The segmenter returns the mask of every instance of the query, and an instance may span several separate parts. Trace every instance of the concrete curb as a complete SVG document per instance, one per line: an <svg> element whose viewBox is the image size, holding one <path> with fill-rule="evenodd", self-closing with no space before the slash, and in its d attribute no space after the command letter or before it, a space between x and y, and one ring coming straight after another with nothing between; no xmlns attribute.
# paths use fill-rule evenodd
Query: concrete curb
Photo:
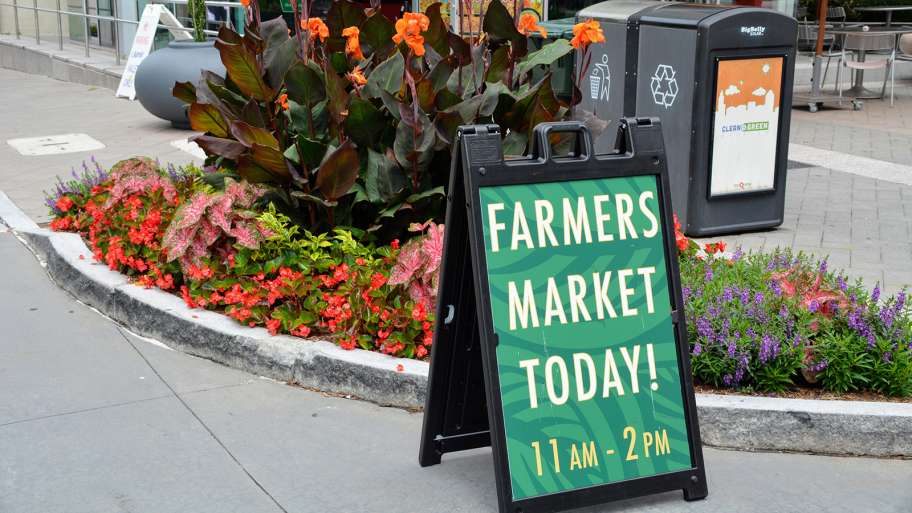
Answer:
<svg viewBox="0 0 912 513"><path fill-rule="evenodd" d="M351 395L384 405L408 408L424 407L429 365L420 361L401 359L362 350L345 351L328 340L270 336L265 329L244 327L218 312L189 309L179 297L156 289L146 289L129 284L124 276L92 261L91 254L78 234L50 232L37 226L0 191L0 220L27 241L35 255L47 263L48 273L64 290L143 336L152 337L190 354L281 381L293 381L318 390ZM896 403L783 399L745 396L697 394L697 403L703 444L711 446L751 450L769 450L886 457L912 457L912 404Z"/></svg>

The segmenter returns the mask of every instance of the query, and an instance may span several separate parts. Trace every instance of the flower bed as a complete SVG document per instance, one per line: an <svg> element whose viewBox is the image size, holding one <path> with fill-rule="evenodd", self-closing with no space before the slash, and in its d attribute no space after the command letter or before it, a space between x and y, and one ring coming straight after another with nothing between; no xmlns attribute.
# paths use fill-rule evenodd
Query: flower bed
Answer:
<svg viewBox="0 0 912 513"><path fill-rule="evenodd" d="M595 134L606 125L579 108L580 93L575 87L569 100L556 98L549 74L533 82L532 70L546 67L577 48L582 54L577 84L589 65L588 45L606 40L597 21L577 23L572 41L555 40L529 53L527 34L543 31L528 14L516 21L498 0L491 1L470 38L450 32L437 4L393 22L378 12L336 0L323 21L295 11L292 31L281 18L260 23L257 3L250 2L244 35L222 26L216 44L228 74L224 78L205 71L197 84L176 83L173 94L187 103L191 126L202 134L193 138L207 154L206 168L162 168L148 158L120 162L109 172L89 167L49 195L53 230L81 232L97 259L142 285L180 294L189 307L219 310L244 324L301 337L330 334L345 349L361 348L407 358L428 358L432 338L443 230L444 189L455 130L461 124L498 123L506 154L525 154L537 123L566 119L572 106ZM697 383L745 391L775 393L806 384L837 392L863 391L896 396L912 396L912 324L904 293L885 301L808 257L784 251L765 254L728 253L722 241L701 248L676 231L694 374ZM572 144L572 140L553 140L556 146Z"/></svg>
<svg viewBox="0 0 912 513"><path fill-rule="evenodd" d="M337 229L331 234L314 235L300 229L285 216L260 202L263 191L248 183L229 181L220 192L205 184L212 175L195 168L163 169L149 159L133 159L119 163L108 174L96 166L60 185L49 197L53 230L81 232L96 260L132 278L139 285L181 294L189 307L219 310L248 326L264 326L272 333L285 333L302 337L320 334L334 335L344 349L359 347L397 356L421 358L427 355L432 341L434 292L427 287L421 288L422 277L398 270L399 279L408 279L410 287L387 283L401 252L397 241L381 247L360 242L347 230ZM409 243L409 247L420 246L420 239ZM424 272L436 272L424 263ZM409 289L416 293L417 300L410 296Z"/></svg>
<svg viewBox="0 0 912 513"><path fill-rule="evenodd" d="M219 310L244 324L298 336L331 335L343 349L363 348L401 357L427 358L432 340L437 279L442 250L443 226L431 223L413 227L413 238L400 247L398 241L379 246L359 241L355 231L337 229L331 234L314 235L301 229L263 200L263 191L247 183L228 180L221 192L205 184L218 175L195 168L162 169L146 158L120 162L108 174L98 167L59 185L47 200L53 214L52 229L79 232L84 236L96 260L131 277L137 284L181 294L189 307ZM912 396L912 321L904 292L883 301L878 288L869 293L820 261L787 250L768 253L727 252L723 241L701 247L676 231L694 379L697 383L749 392L781 393L798 386L817 385L830 392L873 392L890 396Z"/></svg>

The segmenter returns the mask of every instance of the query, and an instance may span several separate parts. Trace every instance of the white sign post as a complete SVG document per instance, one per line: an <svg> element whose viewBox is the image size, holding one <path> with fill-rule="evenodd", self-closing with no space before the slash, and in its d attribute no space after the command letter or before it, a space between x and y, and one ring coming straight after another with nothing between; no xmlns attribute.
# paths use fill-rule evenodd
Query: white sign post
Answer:
<svg viewBox="0 0 912 513"><path fill-rule="evenodd" d="M182 26L175 16L163 4L147 4L144 9L138 25L122 77L115 95L117 97L125 97L131 100L135 99L135 93L134 80L136 72L141 62L150 54L159 22L168 27L175 40L186 40L191 39L190 30Z"/></svg>

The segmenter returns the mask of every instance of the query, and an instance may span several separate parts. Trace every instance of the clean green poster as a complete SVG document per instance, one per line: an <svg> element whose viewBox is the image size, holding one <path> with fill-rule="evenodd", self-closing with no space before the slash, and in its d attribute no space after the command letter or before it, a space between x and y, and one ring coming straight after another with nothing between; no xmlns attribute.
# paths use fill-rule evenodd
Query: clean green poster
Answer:
<svg viewBox="0 0 912 513"><path fill-rule="evenodd" d="M482 187L479 191L494 330L498 339L496 351L513 500L517 500L691 468L664 250L656 179L654 175L547 183Z"/></svg>

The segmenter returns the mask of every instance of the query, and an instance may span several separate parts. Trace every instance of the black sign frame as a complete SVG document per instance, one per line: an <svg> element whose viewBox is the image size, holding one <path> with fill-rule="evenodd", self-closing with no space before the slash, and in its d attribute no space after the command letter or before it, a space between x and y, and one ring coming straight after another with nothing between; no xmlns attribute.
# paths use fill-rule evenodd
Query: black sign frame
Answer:
<svg viewBox="0 0 912 513"><path fill-rule="evenodd" d="M683 314L684 309L674 236L674 228L661 127L656 118L624 118L620 123L615 153L595 156L588 128L577 122L543 123L535 127L532 156L504 161L498 125L460 126L454 142L437 315L419 460L422 467L440 463L442 454L492 445L499 512L504 513L546 513L673 490L683 490L684 500L701 500L708 494L690 366L690 354ZM496 354L497 336L494 332L487 277L481 214L477 204L479 187L654 175L656 180L673 321L691 462L689 469L517 500L512 499ZM552 156L550 140L558 133L575 133L575 149L571 156ZM482 386L468 378L479 361L483 370ZM481 408L486 410L487 423L476 419ZM475 423L461 422L475 414Z"/></svg>

